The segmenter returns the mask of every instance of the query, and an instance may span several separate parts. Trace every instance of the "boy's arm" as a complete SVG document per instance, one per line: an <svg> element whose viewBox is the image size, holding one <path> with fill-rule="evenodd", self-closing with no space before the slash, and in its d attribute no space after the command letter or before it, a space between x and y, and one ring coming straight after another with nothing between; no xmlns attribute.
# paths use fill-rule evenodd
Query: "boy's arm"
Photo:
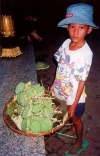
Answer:
<svg viewBox="0 0 100 156"><path fill-rule="evenodd" d="M74 102L70 107L68 113L69 113L69 117L75 116L74 115L75 111L80 98L84 88L86 81L80 81L78 87L75 100Z"/></svg>

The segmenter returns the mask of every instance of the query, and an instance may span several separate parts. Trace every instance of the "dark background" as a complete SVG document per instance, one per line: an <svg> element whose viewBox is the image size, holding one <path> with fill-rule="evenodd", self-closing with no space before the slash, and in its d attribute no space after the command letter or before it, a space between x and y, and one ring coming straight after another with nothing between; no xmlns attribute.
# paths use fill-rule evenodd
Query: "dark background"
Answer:
<svg viewBox="0 0 100 156"><path fill-rule="evenodd" d="M41 36L45 39L51 37L51 38L55 35L55 31L59 30L60 31L64 32L67 30L61 28L57 28L57 23L61 20L65 18L66 8L69 5L74 3L83 2L90 4L94 6L94 21L96 24L96 25L100 26L100 5L99 0L1 0L1 15L5 14L7 15L11 14L15 23L15 27L16 27L16 23L18 23L18 20L22 18L30 15L33 16L38 16L39 20L39 25L37 26L37 30L40 35ZM99 34L96 30L97 33L95 34L97 39L99 38ZM93 37L94 34L92 32L92 37L90 34L90 38ZM18 29L22 29L24 28L20 28Z"/></svg>

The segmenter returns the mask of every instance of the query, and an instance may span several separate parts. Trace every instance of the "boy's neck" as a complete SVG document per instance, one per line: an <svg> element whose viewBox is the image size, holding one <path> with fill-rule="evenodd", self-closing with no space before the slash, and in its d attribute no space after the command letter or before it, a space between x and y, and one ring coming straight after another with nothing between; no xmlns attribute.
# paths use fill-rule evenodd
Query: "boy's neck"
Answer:
<svg viewBox="0 0 100 156"><path fill-rule="evenodd" d="M69 46L69 50L74 50L72 51L77 50L83 47L85 43L85 40L81 42L76 43L78 42L73 42L72 40Z"/></svg>

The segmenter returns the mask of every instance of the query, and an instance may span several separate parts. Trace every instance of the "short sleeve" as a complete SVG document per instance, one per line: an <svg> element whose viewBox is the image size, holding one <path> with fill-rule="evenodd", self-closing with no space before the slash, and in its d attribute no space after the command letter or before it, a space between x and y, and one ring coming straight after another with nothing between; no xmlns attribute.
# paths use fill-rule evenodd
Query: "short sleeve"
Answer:
<svg viewBox="0 0 100 156"><path fill-rule="evenodd" d="M62 51L62 46L61 46L54 55L55 60L58 62L59 62Z"/></svg>
<svg viewBox="0 0 100 156"><path fill-rule="evenodd" d="M81 66L82 67L78 69L79 73L83 72L82 73L81 77L82 76L81 78L83 78L80 80L85 81L86 80L89 74L90 68L91 68L93 53L91 52L87 53L85 53L81 59L81 64L82 62Z"/></svg>
<svg viewBox="0 0 100 156"><path fill-rule="evenodd" d="M58 63L59 61L61 56L64 50L69 44L71 41L72 40L68 39L66 40L65 40L61 46L54 55L54 59L55 58Z"/></svg>

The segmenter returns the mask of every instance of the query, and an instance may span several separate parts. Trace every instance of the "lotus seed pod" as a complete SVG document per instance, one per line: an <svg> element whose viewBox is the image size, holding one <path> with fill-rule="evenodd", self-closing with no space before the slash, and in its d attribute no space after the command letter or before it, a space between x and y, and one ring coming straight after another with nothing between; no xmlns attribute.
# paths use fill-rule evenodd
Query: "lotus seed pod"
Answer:
<svg viewBox="0 0 100 156"><path fill-rule="evenodd" d="M19 101L22 106L25 106L26 104L25 95L22 91L19 95Z"/></svg>
<svg viewBox="0 0 100 156"><path fill-rule="evenodd" d="M40 112L41 110L42 112L42 105L40 104L36 105L34 105L32 111L35 115L36 114Z"/></svg>
<svg viewBox="0 0 100 156"><path fill-rule="evenodd" d="M54 114L54 109L51 107L45 107L43 110L43 116L46 117L52 118Z"/></svg>
<svg viewBox="0 0 100 156"><path fill-rule="evenodd" d="M30 110L30 105L28 105L30 104L26 105L24 109L22 114L22 118L27 118L29 110Z"/></svg>
<svg viewBox="0 0 100 156"><path fill-rule="evenodd" d="M23 91L25 87L25 83L23 82L21 82L16 86L15 91L16 95L17 94Z"/></svg>
<svg viewBox="0 0 100 156"><path fill-rule="evenodd" d="M30 116L28 117L27 118L27 129L25 130L30 131L30 125L33 118L34 117Z"/></svg>
<svg viewBox="0 0 100 156"><path fill-rule="evenodd" d="M47 132L51 130L52 130L53 126L53 122L49 119L47 118L43 118L41 121L41 126L42 132Z"/></svg>
<svg viewBox="0 0 100 156"><path fill-rule="evenodd" d="M37 100L32 102L34 103L32 104L37 105L41 103Z"/></svg>
<svg viewBox="0 0 100 156"><path fill-rule="evenodd" d="M33 103L34 105L43 104L43 101L45 100L41 99L36 100L38 99L33 99Z"/></svg>
<svg viewBox="0 0 100 156"><path fill-rule="evenodd" d="M23 110L23 107L20 105L19 104L18 111L18 115L21 115Z"/></svg>
<svg viewBox="0 0 100 156"><path fill-rule="evenodd" d="M39 87L35 89L35 94L39 96L42 96L44 94L45 88L42 86Z"/></svg>
<svg viewBox="0 0 100 156"><path fill-rule="evenodd" d="M32 133L40 133L41 131L41 127L39 122L37 121L33 121L32 123L31 121L30 127L30 131L31 129Z"/></svg>
<svg viewBox="0 0 100 156"><path fill-rule="evenodd" d="M25 96L34 96L34 94L35 88L28 88L30 89L26 90L25 94L27 95Z"/></svg>
<svg viewBox="0 0 100 156"><path fill-rule="evenodd" d="M20 103L20 94L19 92L16 96L17 98L16 99L19 105Z"/></svg>
<svg viewBox="0 0 100 156"><path fill-rule="evenodd" d="M21 126L21 130L25 132L27 128L27 119L23 119L22 122Z"/></svg>
<svg viewBox="0 0 100 156"><path fill-rule="evenodd" d="M52 106L52 100L50 99L46 99L45 101L44 99L43 105L46 107Z"/></svg>
<svg viewBox="0 0 100 156"><path fill-rule="evenodd" d="M40 85L41 84L37 83L32 86L36 88L40 87Z"/></svg>
<svg viewBox="0 0 100 156"><path fill-rule="evenodd" d="M34 115L32 120L36 121L41 122L42 118L42 117L35 116Z"/></svg>
<svg viewBox="0 0 100 156"><path fill-rule="evenodd" d="M32 85L31 82L32 81L30 81L26 83L25 86L25 90L29 89Z"/></svg>

